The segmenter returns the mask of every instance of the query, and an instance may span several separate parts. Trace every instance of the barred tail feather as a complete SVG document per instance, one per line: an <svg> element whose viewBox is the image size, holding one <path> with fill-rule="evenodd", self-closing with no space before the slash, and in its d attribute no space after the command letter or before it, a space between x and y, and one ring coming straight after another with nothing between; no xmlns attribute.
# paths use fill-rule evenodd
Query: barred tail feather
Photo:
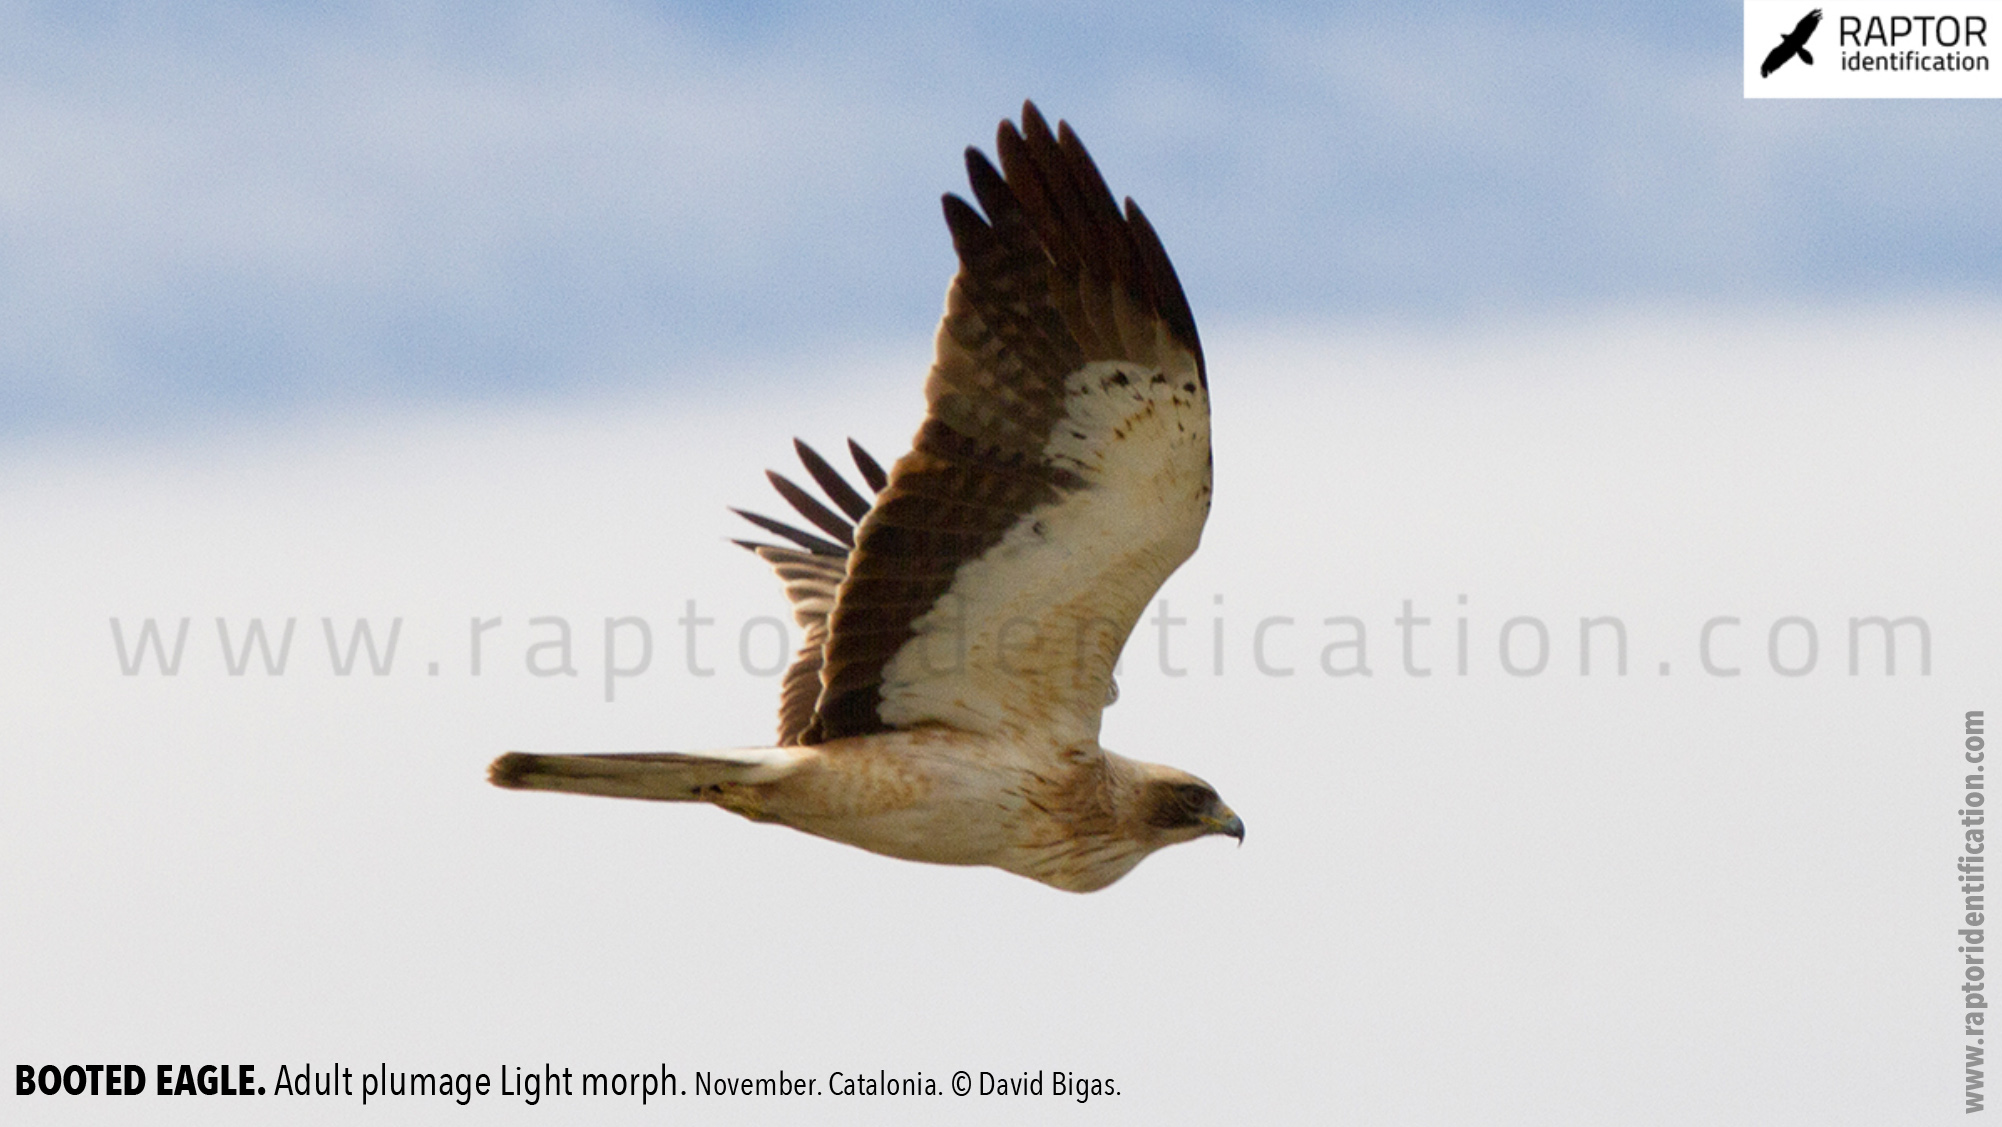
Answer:
<svg viewBox="0 0 2002 1127"><path fill-rule="evenodd" d="M706 801L716 788L727 784L754 784L772 781L786 774L800 758L795 749L772 748L697 754L657 753L561 755L509 752L495 759L489 768L489 782L506 789L542 790L661 801Z"/></svg>

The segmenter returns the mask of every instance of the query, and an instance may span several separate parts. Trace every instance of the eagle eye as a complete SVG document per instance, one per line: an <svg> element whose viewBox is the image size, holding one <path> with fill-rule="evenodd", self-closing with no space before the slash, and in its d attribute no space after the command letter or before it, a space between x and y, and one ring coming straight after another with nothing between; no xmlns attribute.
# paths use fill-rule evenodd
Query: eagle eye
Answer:
<svg viewBox="0 0 2002 1127"><path fill-rule="evenodd" d="M1148 807L1146 821L1157 828L1170 829L1197 824L1206 816L1215 800L1214 793L1207 787L1199 784L1173 783L1153 786Z"/></svg>

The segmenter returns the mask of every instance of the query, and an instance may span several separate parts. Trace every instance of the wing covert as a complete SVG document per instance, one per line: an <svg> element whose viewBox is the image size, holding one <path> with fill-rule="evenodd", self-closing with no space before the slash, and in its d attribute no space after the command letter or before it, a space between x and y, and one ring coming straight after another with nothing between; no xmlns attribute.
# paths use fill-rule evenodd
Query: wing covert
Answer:
<svg viewBox="0 0 2002 1127"><path fill-rule="evenodd" d="M1004 121L997 138L1000 170L969 148L966 169L978 207L947 195L943 209L960 261L937 337L924 423L856 531L831 613L814 719L799 738L809 743L934 722L974 730L1039 726L1065 738L1095 736L1118 653L1153 591L1196 547L1209 502L1210 466L1206 372L1187 299L1151 226L1130 199L1122 214L1087 152L1065 123L1053 133L1031 103L1024 106L1021 129Z"/></svg>

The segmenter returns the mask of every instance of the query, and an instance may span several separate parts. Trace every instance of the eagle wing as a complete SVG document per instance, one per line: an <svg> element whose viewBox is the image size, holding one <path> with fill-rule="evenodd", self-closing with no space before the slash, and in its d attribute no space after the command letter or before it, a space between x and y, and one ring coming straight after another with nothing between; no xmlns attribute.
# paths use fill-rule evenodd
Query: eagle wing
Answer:
<svg viewBox="0 0 2002 1127"><path fill-rule="evenodd" d="M842 581L846 578L848 555L854 544L854 523L865 515L872 504L814 450L797 439L794 447L804 467L839 511L832 510L783 475L767 471L771 484L799 515L835 539L830 540L755 513L733 509L746 520L791 542L790 546L740 540L734 541L770 564L781 579L797 623L803 630L803 641L782 681L778 746L798 745L813 721L821 689L820 675L827 637L827 622ZM849 440L850 455L873 496L884 488L887 478L879 464L859 444Z"/></svg>
<svg viewBox="0 0 2002 1127"><path fill-rule="evenodd" d="M1003 121L998 134L999 171L974 148L967 151L968 176L980 210L950 194L943 205L960 263L937 336L924 423L857 528L826 618L813 717L796 737L807 744L923 724L978 732L1042 733L1063 744L1096 736L1117 656L1146 604L1169 574L1195 550L1208 511L1211 480L1207 384L1198 335L1181 286L1154 231L1130 198L1122 212L1067 123L1053 133L1032 104L1024 104L1021 129ZM823 597L832 565L805 559L816 592Z"/></svg>

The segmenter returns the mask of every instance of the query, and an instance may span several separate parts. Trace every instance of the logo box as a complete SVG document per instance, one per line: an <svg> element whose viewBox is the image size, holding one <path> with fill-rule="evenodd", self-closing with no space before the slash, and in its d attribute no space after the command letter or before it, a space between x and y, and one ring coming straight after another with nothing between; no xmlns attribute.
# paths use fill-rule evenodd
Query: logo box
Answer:
<svg viewBox="0 0 2002 1127"><path fill-rule="evenodd" d="M1746 98L2002 98L2002 0L1909 0L1814 3L1810 0L1744 0L1743 84Z"/></svg>

